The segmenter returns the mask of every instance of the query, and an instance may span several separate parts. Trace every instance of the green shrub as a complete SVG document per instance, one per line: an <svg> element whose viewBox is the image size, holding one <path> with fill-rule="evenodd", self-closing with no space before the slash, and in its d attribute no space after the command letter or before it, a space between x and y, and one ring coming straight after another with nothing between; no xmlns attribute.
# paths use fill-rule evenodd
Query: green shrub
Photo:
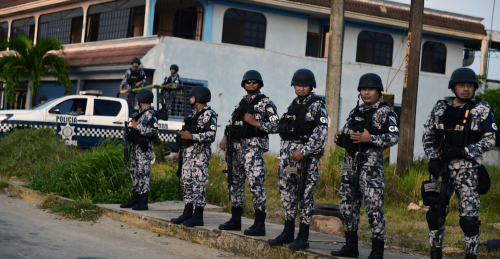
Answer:
<svg viewBox="0 0 500 259"><path fill-rule="evenodd" d="M41 129L27 128L25 129L14 129L0 140L0 175L8 177L17 176L15 177L26 179L41 169L41 167L50 168L54 165L75 157L79 156L81 152L78 148L66 146L61 140L58 135L54 133L52 129L46 128Z"/></svg>
<svg viewBox="0 0 500 259"><path fill-rule="evenodd" d="M124 172L123 155L123 146L116 141L109 140L105 140L81 156L66 160L59 164L51 168L44 167L30 179L32 189L48 193L56 193L61 196L76 199L79 197L89 197L94 203L121 203L127 201L131 196L131 189L132 185L130 174ZM176 187L178 179L173 170L170 172L165 172L165 178L161 178L150 181L150 192L151 190L150 202L162 201L166 199L172 199L179 196L179 192Z"/></svg>
<svg viewBox="0 0 500 259"><path fill-rule="evenodd" d="M53 195L48 195L44 200L38 207L42 209L49 209L51 213L55 213L62 214L63 217L85 221L91 221L95 222L103 213L101 209L94 204L93 204L91 200L85 197L80 198L75 201L71 201L60 199Z"/></svg>

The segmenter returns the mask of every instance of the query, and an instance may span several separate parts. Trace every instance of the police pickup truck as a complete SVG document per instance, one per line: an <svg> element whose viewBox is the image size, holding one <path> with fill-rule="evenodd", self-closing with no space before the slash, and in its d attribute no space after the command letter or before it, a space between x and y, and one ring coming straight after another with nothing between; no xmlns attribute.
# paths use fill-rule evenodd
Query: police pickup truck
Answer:
<svg viewBox="0 0 500 259"><path fill-rule="evenodd" d="M81 95L69 95L52 99L29 110L0 110L0 138L10 131L14 128L23 128L27 127L42 128L50 128L64 140L67 145L89 148L93 146L103 139L108 138L117 138L121 139L125 122L128 118L128 106L126 100L122 99L89 94ZM176 132L182 128L183 121L172 121L158 120L159 133L159 137L167 147L176 152L175 137Z"/></svg>

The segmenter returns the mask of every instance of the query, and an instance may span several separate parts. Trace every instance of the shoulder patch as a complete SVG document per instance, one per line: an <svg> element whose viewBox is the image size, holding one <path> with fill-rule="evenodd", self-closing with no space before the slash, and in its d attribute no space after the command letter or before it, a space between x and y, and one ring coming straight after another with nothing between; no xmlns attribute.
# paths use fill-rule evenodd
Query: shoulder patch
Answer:
<svg viewBox="0 0 500 259"><path fill-rule="evenodd" d="M498 128L496 123L492 123L492 128L496 131L498 131Z"/></svg>
<svg viewBox="0 0 500 259"><path fill-rule="evenodd" d="M396 126L397 125L397 121L396 117L392 116L389 116L389 124L393 126Z"/></svg>

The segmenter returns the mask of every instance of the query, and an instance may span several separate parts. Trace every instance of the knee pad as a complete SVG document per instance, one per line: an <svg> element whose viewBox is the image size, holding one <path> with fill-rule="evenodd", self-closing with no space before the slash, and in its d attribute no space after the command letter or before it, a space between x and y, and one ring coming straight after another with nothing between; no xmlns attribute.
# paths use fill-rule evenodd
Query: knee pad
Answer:
<svg viewBox="0 0 500 259"><path fill-rule="evenodd" d="M426 217L429 229L432 230L438 230L439 226L438 225L437 214L434 210L430 209L429 209L426 214Z"/></svg>
<svg viewBox="0 0 500 259"><path fill-rule="evenodd" d="M460 217L460 221L459 222L460 226L464 233L467 237L472 237L478 234L480 229L479 228L480 222L477 217Z"/></svg>

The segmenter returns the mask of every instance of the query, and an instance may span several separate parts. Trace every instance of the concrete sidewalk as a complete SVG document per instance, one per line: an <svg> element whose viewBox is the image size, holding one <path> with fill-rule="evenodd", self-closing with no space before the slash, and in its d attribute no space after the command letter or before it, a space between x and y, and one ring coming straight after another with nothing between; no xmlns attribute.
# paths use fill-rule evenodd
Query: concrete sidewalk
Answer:
<svg viewBox="0 0 500 259"><path fill-rule="evenodd" d="M266 223L266 236L262 237L252 237L243 235L243 230L249 227L253 224L253 219L242 217L242 231L222 231L218 229L219 224L226 222L230 219L231 214L222 212L222 208L208 204L204 214L204 227L189 228L181 225L170 224L170 219L175 218L181 215L184 207L183 202L175 201L150 204L148 211L134 211L130 209L121 209L118 204L100 204L99 206L104 209L107 215L117 220L156 232L174 236L183 239L189 240L193 242L224 250L233 252L239 255L260 258L265 258L274 257L281 258L298 257L315 258L321 257L328 258L338 258L330 255L330 252L341 248L346 239L313 231L310 231L310 248L303 251L298 251L294 252L288 249L287 246L277 247L272 247L267 244L266 241L279 235L283 230L283 225L270 223ZM422 258L406 254L398 254L387 252L384 253L384 258L390 259L403 258L407 259ZM360 245L360 254L359 258L367 258L371 250L370 246L364 246ZM294 233L298 234L298 227Z"/></svg>
<svg viewBox="0 0 500 259"><path fill-rule="evenodd" d="M184 203L180 201L168 201L149 204L149 211L136 211L129 209L121 209L118 204L103 204L97 205L102 208L107 216L130 225L157 233L185 240L210 247L234 253L238 255L256 258L339 258L330 255L330 251L340 249L346 239L310 230L310 248L298 251L290 251L287 246L273 247L268 245L266 241L279 235L283 229L283 225L270 223L266 223L266 237L252 237L243 235L243 230L253 225L253 219L242 217L242 231L222 231L218 229L219 224L230 220L231 214L223 212L222 208L214 205L207 205L204 214L204 226L191 228L170 223L170 219L178 217L183 211ZM9 182L9 189L24 198L30 200L43 200L46 194L23 187L24 183L16 182ZM386 250L383 258L390 259L402 258L407 259L423 258L407 254L400 254L392 253ZM360 242L360 258L367 258L371 250L370 244L364 244ZM294 233L298 234L298 227Z"/></svg>

